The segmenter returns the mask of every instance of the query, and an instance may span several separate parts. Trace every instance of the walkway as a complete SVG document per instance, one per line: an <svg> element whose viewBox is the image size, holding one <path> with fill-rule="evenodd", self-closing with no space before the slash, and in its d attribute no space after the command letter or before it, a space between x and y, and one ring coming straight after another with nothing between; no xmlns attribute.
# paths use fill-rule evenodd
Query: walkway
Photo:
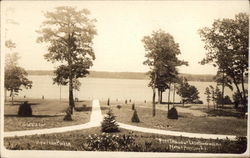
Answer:
<svg viewBox="0 0 250 158"><path fill-rule="evenodd" d="M100 126L103 119L102 113L101 112L99 100L93 100L92 105L92 111L90 119L90 122L81 125L77 125L64 127L45 129L33 130L18 131L8 132L4 132L4 136L6 137L23 136L27 135L44 134L48 134L66 132L72 131L85 129ZM194 138L215 139L219 138L220 139L228 139L226 138L233 140L237 137L236 136L230 135L226 135L206 134L194 133L182 132L163 130L158 129L141 127L120 123L118 123L120 128L124 128L124 129L136 131L140 132L158 134L162 135L177 136L189 137Z"/></svg>
<svg viewBox="0 0 250 158"><path fill-rule="evenodd" d="M226 138L233 140L237 137L233 135L225 135L207 134L195 133L181 132L165 130L156 129L152 128L148 128L136 126L120 123L118 123L120 127L128 130L138 131L139 132L150 133L163 135L174 136L180 136L192 138L196 138L211 139L218 139L216 138L223 139L228 139Z"/></svg>

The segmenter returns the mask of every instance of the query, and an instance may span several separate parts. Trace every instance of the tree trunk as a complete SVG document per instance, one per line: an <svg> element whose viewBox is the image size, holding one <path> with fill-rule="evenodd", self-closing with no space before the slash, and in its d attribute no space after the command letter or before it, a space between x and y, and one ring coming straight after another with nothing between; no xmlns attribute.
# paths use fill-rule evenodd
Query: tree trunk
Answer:
<svg viewBox="0 0 250 158"><path fill-rule="evenodd" d="M153 92L152 105L152 116L155 116L156 115L156 111L155 98L155 88L153 88Z"/></svg>
<svg viewBox="0 0 250 158"><path fill-rule="evenodd" d="M239 93L241 100L243 100L243 98L238 85L234 76L233 77L233 82L236 87L238 93Z"/></svg>
<svg viewBox="0 0 250 158"><path fill-rule="evenodd" d="M73 84L72 77L70 77L69 86L69 105L71 112L72 115L73 113L73 108L75 107L73 93Z"/></svg>
<svg viewBox="0 0 250 158"><path fill-rule="evenodd" d="M157 75L155 71L154 76L154 81L152 89L153 89L153 93L152 104L152 116L155 116L156 115L156 111L155 98L156 92L155 91L155 87L156 79Z"/></svg>
<svg viewBox="0 0 250 158"><path fill-rule="evenodd" d="M12 89L10 93L12 105L14 105L14 100L13 91Z"/></svg>
<svg viewBox="0 0 250 158"><path fill-rule="evenodd" d="M170 82L169 87L168 100L168 112L170 108L170 92L171 88L171 84Z"/></svg>
<svg viewBox="0 0 250 158"><path fill-rule="evenodd" d="M163 91L161 91L160 94L161 97L160 101L161 105L163 103L162 98Z"/></svg>
<svg viewBox="0 0 250 158"><path fill-rule="evenodd" d="M244 75L242 72L242 81L241 82L242 86L243 98L243 102L244 110L247 110L246 109L247 103L247 99L244 85ZM245 112L246 111L244 111L244 112Z"/></svg>
<svg viewBox="0 0 250 158"><path fill-rule="evenodd" d="M158 89L158 104L161 104L161 92L159 88Z"/></svg>
<svg viewBox="0 0 250 158"><path fill-rule="evenodd" d="M225 75L224 70L223 68L223 72L222 76L223 74L222 78L223 76L222 87L222 108L224 108L224 95L225 81Z"/></svg>
<svg viewBox="0 0 250 158"><path fill-rule="evenodd" d="M173 86L173 105L175 101L175 83Z"/></svg>

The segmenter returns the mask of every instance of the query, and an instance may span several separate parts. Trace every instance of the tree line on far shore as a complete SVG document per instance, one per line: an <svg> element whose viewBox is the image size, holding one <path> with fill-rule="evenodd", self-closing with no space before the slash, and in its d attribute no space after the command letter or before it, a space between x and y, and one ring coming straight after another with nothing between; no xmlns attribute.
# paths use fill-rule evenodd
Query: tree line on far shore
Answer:
<svg viewBox="0 0 250 158"><path fill-rule="evenodd" d="M149 79L149 78L146 73L142 72L117 72L99 71L89 71L89 75L86 77L101 78L108 78L127 79ZM181 73L178 75L182 78L183 77L187 79L188 81L192 81L209 82L213 82L214 80L215 75L207 74L187 74ZM53 70L27 70L28 75L48 75L53 76L54 74ZM245 80L247 83L247 78Z"/></svg>

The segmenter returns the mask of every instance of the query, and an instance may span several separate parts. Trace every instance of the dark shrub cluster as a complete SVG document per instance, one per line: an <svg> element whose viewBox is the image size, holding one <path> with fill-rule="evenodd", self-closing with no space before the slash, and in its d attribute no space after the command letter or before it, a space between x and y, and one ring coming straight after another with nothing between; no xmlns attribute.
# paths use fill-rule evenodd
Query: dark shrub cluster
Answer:
<svg viewBox="0 0 250 158"><path fill-rule="evenodd" d="M18 115L19 116L25 117L29 117L32 116L32 109L30 105L30 103L29 105L27 101L24 102L24 103L19 106Z"/></svg>
<svg viewBox="0 0 250 158"><path fill-rule="evenodd" d="M178 113L175 107L172 107L168 112L167 118L170 119L178 119Z"/></svg>
<svg viewBox="0 0 250 158"><path fill-rule="evenodd" d="M118 125L115 119L115 117L111 109L111 107L108 112L107 113L107 114L104 118L103 122L101 124L102 132L110 133L113 132L119 132Z"/></svg>

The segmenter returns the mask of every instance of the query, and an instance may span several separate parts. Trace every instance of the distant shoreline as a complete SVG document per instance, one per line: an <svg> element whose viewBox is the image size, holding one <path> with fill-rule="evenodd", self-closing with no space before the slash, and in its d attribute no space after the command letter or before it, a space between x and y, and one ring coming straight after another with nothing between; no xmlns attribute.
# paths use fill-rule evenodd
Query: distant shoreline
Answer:
<svg viewBox="0 0 250 158"><path fill-rule="evenodd" d="M86 77L95 78L105 78L124 79L140 79L144 80L145 79L149 79L149 78L145 72L116 72L98 71L90 71L90 74ZM187 78L188 81L194 81L207 82L211 82L215 81L213 79L215 75L206 74L202 75L194 74L179 74L180 77L184 77ZM41 76L47 75L52 76L54 75L53 70L27 70L29 76L30 75L43 75Z"/></svg>

